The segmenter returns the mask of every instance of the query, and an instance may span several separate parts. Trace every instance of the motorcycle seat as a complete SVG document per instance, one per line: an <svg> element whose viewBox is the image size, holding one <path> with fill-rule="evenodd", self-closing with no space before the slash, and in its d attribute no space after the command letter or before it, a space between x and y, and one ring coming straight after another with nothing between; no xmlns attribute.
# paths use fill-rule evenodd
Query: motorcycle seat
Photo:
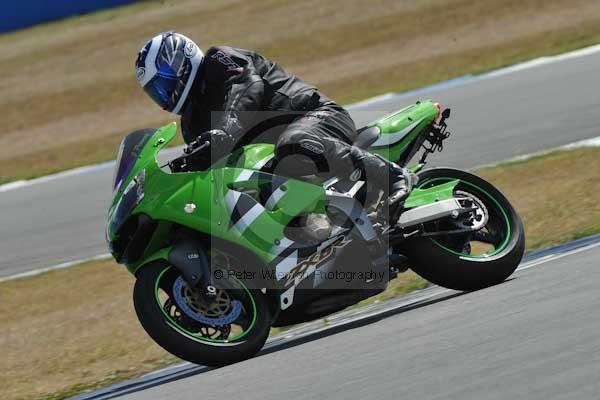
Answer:
<svg viewBox="0 0 600 400"><path fill-rule="evenodd" d="M354 140L354 145L362 149L367 149L379 138L380 132L380 128L376 126L371 127L364 127L358 130L357 131L357 137L355 141Z"/></svg>

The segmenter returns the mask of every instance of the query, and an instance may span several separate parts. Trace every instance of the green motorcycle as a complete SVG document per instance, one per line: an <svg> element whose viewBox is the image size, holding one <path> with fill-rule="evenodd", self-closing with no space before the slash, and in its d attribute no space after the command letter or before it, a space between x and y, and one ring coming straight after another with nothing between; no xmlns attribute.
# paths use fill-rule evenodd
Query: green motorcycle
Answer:
<svg viewBox="0 0 600 400"><path fill-rule="evenodd" d="M122 141L117 160L114 181L114 198L109 211L106 235L111 254L136 277L133 296L136 313L146 332L167 351L190 362L211 366L224 365L252 357L263 347L272 326L283 326L323 317L385 290L389 281L409 268L431 282L449 288L466 291L475 290L502 282L515 271L524 253L524 229L519 216L503 194L486 181L467 172L448 168L423 169L428 155L442 149L442 142L450 136L446 123L451 111L431 101L421 101L380 119L359 130L357 145L404 166L423 148L420 162L411 168L420 179L397 216L388 217L384 199L354 173L346 180L316 176L293 179L278 174L273 144L247 144L203 171L186 170L186 159L207 149L208 143L187 146L182 155L161 166L158 161L158 153L176 136L176 124L133 132ZM319 230L310 227L309 221L317 218Z"/></svg>

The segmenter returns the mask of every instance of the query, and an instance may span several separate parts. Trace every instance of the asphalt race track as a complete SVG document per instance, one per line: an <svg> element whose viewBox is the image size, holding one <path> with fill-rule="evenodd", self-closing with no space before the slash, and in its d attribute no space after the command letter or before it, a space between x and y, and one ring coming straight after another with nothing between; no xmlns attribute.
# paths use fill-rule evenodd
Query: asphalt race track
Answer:
<svg viewBox="0 0 600 400"><path fill-rule="evenodd" d="M416 96L403 96L352 110L358 122L365 123L385 113L396 110L418 98L437 99L454 110L448 125L455 134L446 144L444 152L431 158L432 164L460 167L472 167L585 139L599 136L597 111L600 107L600 99L595 82L600 82L600 52L585 56L465 83L458 86L438 88ZM0 278L65 262L94 256L107 252L104 240L104 225L108 200L111 194L110 183L112 170L107 167L82 174L72 175L0 193Z"/></svg>
<svg viewBox="0 0 600 400"><path fill-rule="evenodd" d="M533 400L595 400L600 398L600 299L598 295L600 247L589 248L518 272L507 282L487 289L469 293L451 292L438 301L350 329L223 368L215 369L118 398L125 400L196 400L200 398L243 398L247 400L310 399L347 400L351 399L488 400L522 399Z"/></svg>

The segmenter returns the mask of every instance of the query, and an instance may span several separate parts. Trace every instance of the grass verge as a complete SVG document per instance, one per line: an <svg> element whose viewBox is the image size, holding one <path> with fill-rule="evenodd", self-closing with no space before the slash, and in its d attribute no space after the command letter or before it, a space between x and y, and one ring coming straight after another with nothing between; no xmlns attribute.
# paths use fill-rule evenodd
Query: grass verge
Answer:
<svg viewBox="0 0 600 400"><path fill-rule="evenodd" d="M600 42L600 11L596 0L481 0L425 0L419 1L373 0L366 3L359 0L304 1L246 0L203 1L193 0L147 1L42 25L0 36L3 60L0 66L0 111L3 127L0 137L0 182L33 177L113 158L119 141L125 133L144 127L156 126L172 120L173 116L159 110L139 88L132 69L133 57L147 39L160 31L176 29L194 38L203 46L223 43L257 50L285 66L288 70L317 85L328 95L343 104L387 91L402 91L469 73L476 73L536 57L554 54Z"/></svg>
<svg viewBox="0 0 600 400"><path fill-rule="evenodd" d="M175 357L166 353L151 341L138 324L133 308L131 297L133 278L112 261L97 261L65 270L59 270L28 278L0 283L0 347L4 351L0 362L0 380L3 384L2 399L62 399L83 391L99 387L153 370L177 361ZM497 185L511 200L523 217L527 236L527 249L531 250L570 240L600 231L600 195L597 190L600 185L600 148L584 148L567 151L560 151L528 160L479 170L477 174ZM365 302L388 299L426 286L427 282L409 271L392 282L388 291Z"/></svg>

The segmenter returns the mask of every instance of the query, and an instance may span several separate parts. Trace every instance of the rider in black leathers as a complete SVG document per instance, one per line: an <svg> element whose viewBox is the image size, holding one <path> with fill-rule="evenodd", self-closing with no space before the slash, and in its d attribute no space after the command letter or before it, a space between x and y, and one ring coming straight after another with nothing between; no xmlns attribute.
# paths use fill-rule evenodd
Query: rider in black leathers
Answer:
<svg viewBox="0 0 600 400"><path fill-rule="evenodd" d="M189 77L190 67L177 61L177 52L185 53L183 60L197 58L192 41L181 34L169 32L151 40L141 52L136 62L138 78L150 96L165 109L182 114L181 122L184 139L188 143L210 141L212 160L222 157L236 146L248 143L253 137L252 128L257 126L266 127L264 119L258 111L272 111L285 118L270 118L285 126L270 139L276 144L275 155L279 163L290 157L296 157L292 168L286 170L289 175L302 176L314 171L346 178L358 169L370 182L383 191L395 204L410 192L412 178L406 179L410 173L397 165L352 145L357 135L354 123L347 111L321 93L317 88L286 72L279 65L252 51L223 46L209 48L197 66L195 76ZM149 80L145 75L151 67L149 56L155 57L158 68L157 76L158 82L152 86L156 79ZM167 89L172 81L165 81L165 76L169 79L180 79L171 94ZM152 49L159 44L156 52ZM185 82L186 78L194 81Z"/></svg>

